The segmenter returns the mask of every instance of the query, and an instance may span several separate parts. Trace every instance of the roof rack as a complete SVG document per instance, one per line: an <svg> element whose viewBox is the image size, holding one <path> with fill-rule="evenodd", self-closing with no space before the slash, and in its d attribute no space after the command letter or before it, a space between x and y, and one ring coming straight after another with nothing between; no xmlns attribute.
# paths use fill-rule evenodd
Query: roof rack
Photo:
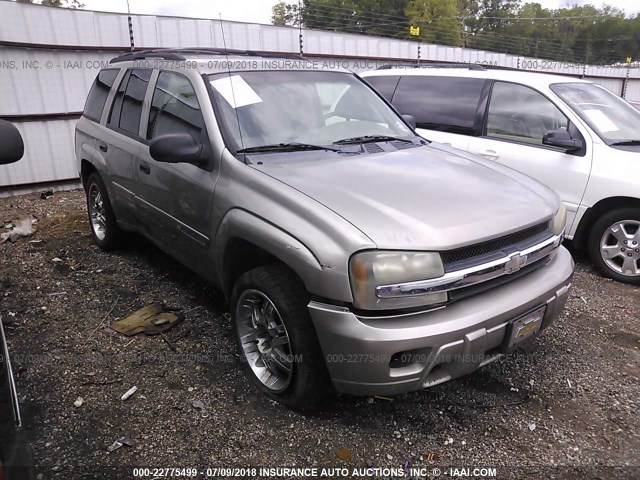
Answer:
<svg viewBox="0 0 640 480"><path fill-rule="evenodd" d="M203 47L195 47L193 48L174 48L145 50L129 52L112 59L109 63L114 63L153 58L159 58L165 60L187 60L189 55L235 55L267 57L303 59L303 55L292 53L259 52L248 50L227 49Z"/></svg>
<svg viewBox="0 0 640 480"><path fill-rule="evenodd" d="M400 68L465 68L471 70L486 70L482 65L470 63L426 63L424 60L419 62L415 62L409 65L400 65ZM383 65L377 68L377 70L383 70L395 68L398 68L399 65L394 65L390 64L388 65Z"/></svg>

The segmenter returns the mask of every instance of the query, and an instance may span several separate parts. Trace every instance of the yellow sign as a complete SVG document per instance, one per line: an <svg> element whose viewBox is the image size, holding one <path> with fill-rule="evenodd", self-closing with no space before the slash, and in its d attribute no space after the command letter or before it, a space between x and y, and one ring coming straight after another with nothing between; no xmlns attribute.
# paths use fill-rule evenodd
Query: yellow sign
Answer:
<svg viewBox="0 0 640 480"><path fill-rule="evenodd" d="M413 36L419 36L420 34L420 27L416 27L410 26L409 30L409 34Z"/></svg>
<svg viewBox="0 0 640 480"><path fill-rule="evenodd" d="M627 57L626 60L627 63L631 63L632 61L632 57Z"/></svg>

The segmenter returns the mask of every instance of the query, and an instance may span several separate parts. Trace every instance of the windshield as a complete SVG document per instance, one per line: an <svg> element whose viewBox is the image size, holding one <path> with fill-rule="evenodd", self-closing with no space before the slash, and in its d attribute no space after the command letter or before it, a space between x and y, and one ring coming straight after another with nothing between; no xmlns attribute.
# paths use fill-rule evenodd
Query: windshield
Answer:
<svg viewBox="0 0 640 480"><path fill-rule="evenodd" d="M609 145L622 144L636 140L640 140L640 112L619 97L603 87L595 84L583 83L561 83L551 85L550 88L560 97Z"/></svg>
<svg viewBox="0 0 640 480"><path fill-rule="evenodd" d="M355 143L363 136L362 143L381 137L379 141L398 139L415 139L415 135L396 113L385 104L367 85L351 74L326 71L252 71L209 75L215 102L220 114L223 130L230 141L229 147L235 150L255 151L264 146L303 144L308 146L331 145L337 142Z"/></svg>

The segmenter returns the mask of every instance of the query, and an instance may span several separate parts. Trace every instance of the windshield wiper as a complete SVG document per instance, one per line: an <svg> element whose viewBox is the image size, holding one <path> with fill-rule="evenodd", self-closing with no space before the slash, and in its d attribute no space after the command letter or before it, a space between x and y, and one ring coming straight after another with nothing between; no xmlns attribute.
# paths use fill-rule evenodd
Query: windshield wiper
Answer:
<svg viewBox="0 0 640 480"><path fill-rule="evenodd" d="M398 141L408 143L413 143L413 140L409 139L383 135L368 135L364 136L348 138L344 139L333 142L334 145L344 145L360 143L387 142L394 141Z"/></svg>
<svg viewBox="0 0 640 480"><path fill-rule="evenodd" d="M294 142L283 143L249 147L237 151L237 153L249 153L272 152L287 152L313 150L322 150L340 152L339 149L326 146L309 144Z"/></svg>
<svg viewBox="0 0 640 480"><path fill-rule="evenodd" d="M609 144L611 146L640 146L640 140L628 140L624 141L620 141Z"/></svg>

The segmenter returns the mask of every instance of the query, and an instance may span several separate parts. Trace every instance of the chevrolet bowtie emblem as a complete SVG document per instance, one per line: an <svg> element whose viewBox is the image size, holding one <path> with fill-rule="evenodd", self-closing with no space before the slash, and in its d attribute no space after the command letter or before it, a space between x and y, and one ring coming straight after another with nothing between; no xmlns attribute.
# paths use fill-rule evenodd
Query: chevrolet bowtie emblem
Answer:
<svg viewBox="0 0 640 480"><path fill-rule="evenodd" d="M511 274L516 272L520 270L526 263L527 259L527 255L522 255L518 252L510 255L509 256L508 260L505 264L504 269L505 274Z"/></svg>

